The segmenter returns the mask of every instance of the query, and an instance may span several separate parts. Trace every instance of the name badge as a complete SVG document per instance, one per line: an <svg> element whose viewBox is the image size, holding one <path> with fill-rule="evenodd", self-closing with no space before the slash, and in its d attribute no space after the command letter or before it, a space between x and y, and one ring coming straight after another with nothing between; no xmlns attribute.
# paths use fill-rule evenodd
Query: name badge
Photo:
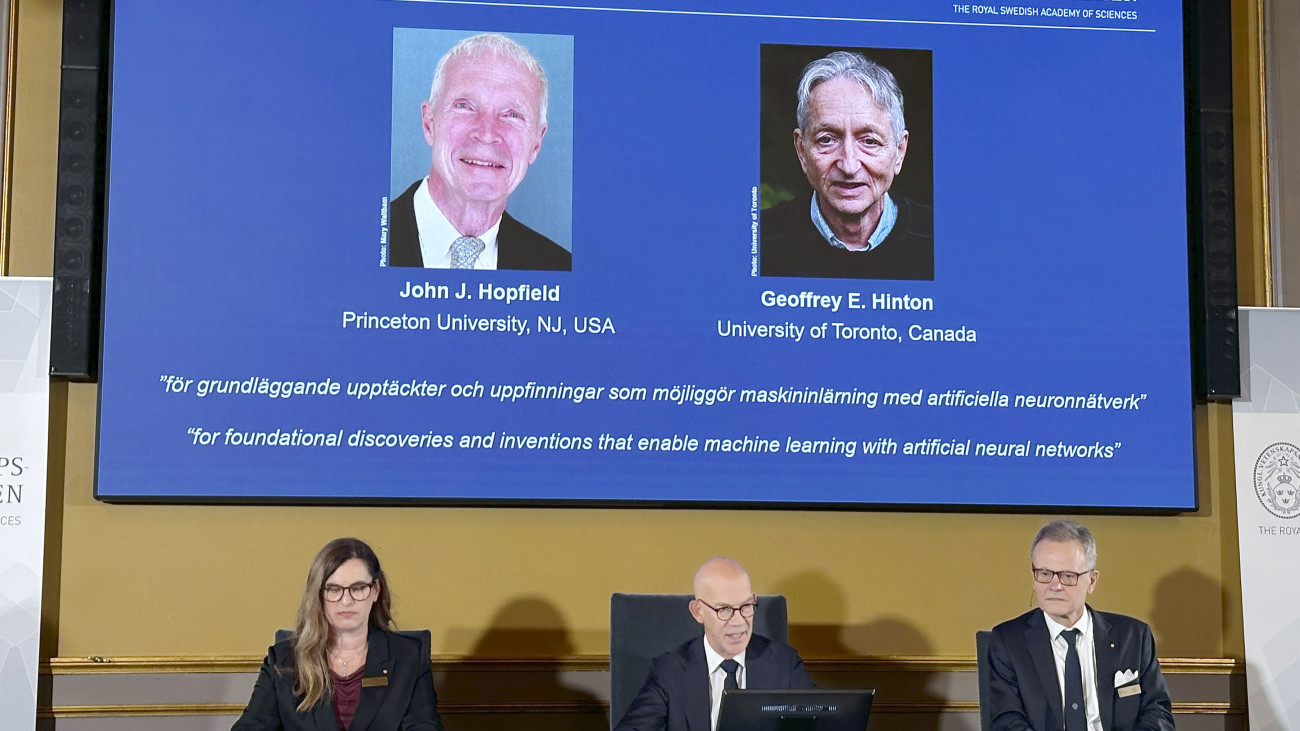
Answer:
<svg viewBox="0 0 1300 731"><path fill-rule="evenodd" d="M362 679L361 683L362 687L369 687L384 686L388 685L388 676L380 676L378 677L367 677Z"/></svg>
<svg viewBox="0 0 1300 731"><path fill-rule="evenodd" d="M1123 698L1134 695L1139 694L1141 689L1139 684L1133 684L1117 688L1116 690L1118 697Z"/></svg>

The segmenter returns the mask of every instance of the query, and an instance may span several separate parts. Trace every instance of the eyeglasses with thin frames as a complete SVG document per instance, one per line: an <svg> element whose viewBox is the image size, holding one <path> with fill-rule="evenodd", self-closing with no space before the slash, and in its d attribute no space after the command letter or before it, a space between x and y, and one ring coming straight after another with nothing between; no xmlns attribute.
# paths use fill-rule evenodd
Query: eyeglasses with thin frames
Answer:
<svg viewBox="0 0 1300 731"><path fill-rule="evenodd" d="M1055 571L1035 567L1031 567L1034 579L1037 583L1047 584L1051 583L1053 577L1057 577L1063 586L1076 586L1081 576L1091 573L1091 569L1084 572L1064 571Z"/></svg>
<svg viewBox="0 0 1300 731"><path fill-rule="evenodd" d="M696 601L714 611L720 621L729 621L737 611L741 617L747 619L753 617L757 606L757 602L749 602L736 607L726 605L718 607L715 607L697 598Z"/></svg>
<svg viewBox="0 0 1300 731"><path fill-rule="evenodd" d="M345 591L347 591L355 601L363 601L369 598L374 586L375 580L368 582L358 582L346 587L334 584L327 584L323 587L322 596L328 602L337 602L342 600Z"/></svg>

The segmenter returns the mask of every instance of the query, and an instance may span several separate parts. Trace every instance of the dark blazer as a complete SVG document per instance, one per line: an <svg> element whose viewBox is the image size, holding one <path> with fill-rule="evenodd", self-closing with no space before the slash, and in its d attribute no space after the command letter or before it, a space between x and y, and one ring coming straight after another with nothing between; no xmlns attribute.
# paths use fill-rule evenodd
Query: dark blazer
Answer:
<svg viewBox="0 0 1300 731"><path fill-rule="evenodd" d="M571 253L547 237L520 223L506 212L502 216L497 238L498 255L497 268L503 270L544 270L571 271ZM389 244L388 267L423 267L414 207L414 195L422 181L417 181L389 204Z"/></svg>
<svg viewBox="0 0 1300 731"><path fill-rule="evenodd" d="M360 699L349 731L441 731L442 725L436 709L437 698L432 681L429 657L423 655L420 642L413 638L384 631L372 626L369 631L367 659ZM332 700L327 696L315 707L304 713L295 710L301 698L293 693L294 675L291 670L294 662L291 639L272 645L260 670L250 701L231 731L338 731ZM363 685L368 678L387 678L387 685Z"/></svg>
<svg viewBox="0 0 1300 731"><path fill-rule="evenodd" d="M647 680L614 731L710 731L710 691L703 635L653 659ZM776 642L759 635L753 635L746 651L746 688L751 689L783 689L816 687L797 652L787 644Z"/></svg>
<svg viewBox="0 0 1300 731"><path fill-rule="evenodd" d="M830 245L817 229L810 216L811 198L810 194L765 210L761 216L761 239L760 272L761 276L783 276L906 280L934 280L933 212L931 207L906 198L896 199L898 217L889 235L873 251L847 251Z"/></svg>
<svg viewBox="0 0 1300 731"><path fill-rule="evenodd" d="M1093 620L1099 709L1103 728L1109 731L1173 731L1174 725L1169 695L1157 660L1151 630L1144 622L1123 615L1096 611L1088 607ZM1042 610L1035 609L994 628L989 645L990 667L991 724L993 731L1060 731L1064 722L1061 691L1057 677L1048 629ZM1116 671L1136 670L1138 678L1117 689L1114 684Z"/></svg>

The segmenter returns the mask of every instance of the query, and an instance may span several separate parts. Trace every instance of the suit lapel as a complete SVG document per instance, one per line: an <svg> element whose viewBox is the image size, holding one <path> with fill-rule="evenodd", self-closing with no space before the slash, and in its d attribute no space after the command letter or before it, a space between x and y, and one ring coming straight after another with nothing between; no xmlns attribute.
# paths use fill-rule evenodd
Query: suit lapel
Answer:
<svg viewBox="0 0 1300 731"><path fill-rule="evenodd" d="M418 226L414 210L414 197L422 181L418 180L391 202L389 213L389 240L388 265L395 267L423 267L422 253L419 243Z"/></svg>
<svg viewBox="0 0 1300 731"><path fill-rule="evenodd" d="M366 686L364 679L380 677L391 680L393 662L390 656L387 633L372 626L369 631L366 668L363 674L363 684L357 708L349 731L366 731L383 701L388 689L387 684Z"/></svg>
<svg viewBox="0 0 1300 731"><path fill-rule="evenodd" d="M528 268L524 262L517 260L518 249L516 245L518 236L518 222L507 212L503 212L498 230L497 245L497 269L515 269Z"/></svg>
<svg viewBox="0 0 1300 731"><path fill-rule="evenodd" d="M683 660L683 675L686 684L687 694L685 713L688 728L692 731L709 731L711 726L710 705L710 689L707 664L703 643L705 641L702 636L687 646L687 653Z"/></svg>
<svg viewBox="0 0 1300 731"><path fill-rule="evenodd" d="M746 689L768 689L780 687L777 682L775 666L767 662L767 656L770 646L763 638L753 634L746 650Z"/></svg>
<svg viewBox="0 0 1300 731"><path fill-rule="evenodd" d="M337 731L338 727L338 722L335 714L334 705L331 697L327 696L323 701L317 704L311 713L311 727L317 731Z"/></svg>
<svg viewBox="0 0 1300 731"><path fill-rule="evenodd" d="M1041 610L1035 610L1030 614L1025 627L1025 641L1029 656L1035 668L1049 708L1053 715L1053 728L1063 728L1064 718L1060 684L1058 679L1053 651L1051 645L1051 638Z"/></svg>
<svg viewBox="0 0 1300 731"><path fill-rule="evenodd" d="M1109 623L1098 613L1089 608L1087 608L1092 618L1096 667L1096 685L1100 716L1103 728L1112 728L1115 696L1113 679L1117 668L1117 652Z"/></svg>
<svg viewBox="0 0 1300 731"><path fill-rule="evenodd" d="M338 725L332 695L327 693L313 708L306 712L307 718L303 720L304 727L316 731L338 731ZM302 700L302 696L295 694L292 698L295 705ZM285 684L287 688L292 688L292 680ZM330 672L327 658L326 665L326 673Z"/></svg>

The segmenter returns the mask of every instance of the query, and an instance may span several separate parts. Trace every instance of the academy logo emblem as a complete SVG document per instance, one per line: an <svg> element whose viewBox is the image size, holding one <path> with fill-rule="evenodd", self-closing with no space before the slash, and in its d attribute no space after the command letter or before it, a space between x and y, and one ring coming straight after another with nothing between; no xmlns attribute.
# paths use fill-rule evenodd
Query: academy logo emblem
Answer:
<svg viewBox="0 0 1300 731"><path fill-rule="evenodd" d="M1267 447L1260 454L1254 467L1254 485L1256 495L1264 508L1277 517L1289 519L1300 515L1300 448L1285 442L1278 442Z"/></svg>

